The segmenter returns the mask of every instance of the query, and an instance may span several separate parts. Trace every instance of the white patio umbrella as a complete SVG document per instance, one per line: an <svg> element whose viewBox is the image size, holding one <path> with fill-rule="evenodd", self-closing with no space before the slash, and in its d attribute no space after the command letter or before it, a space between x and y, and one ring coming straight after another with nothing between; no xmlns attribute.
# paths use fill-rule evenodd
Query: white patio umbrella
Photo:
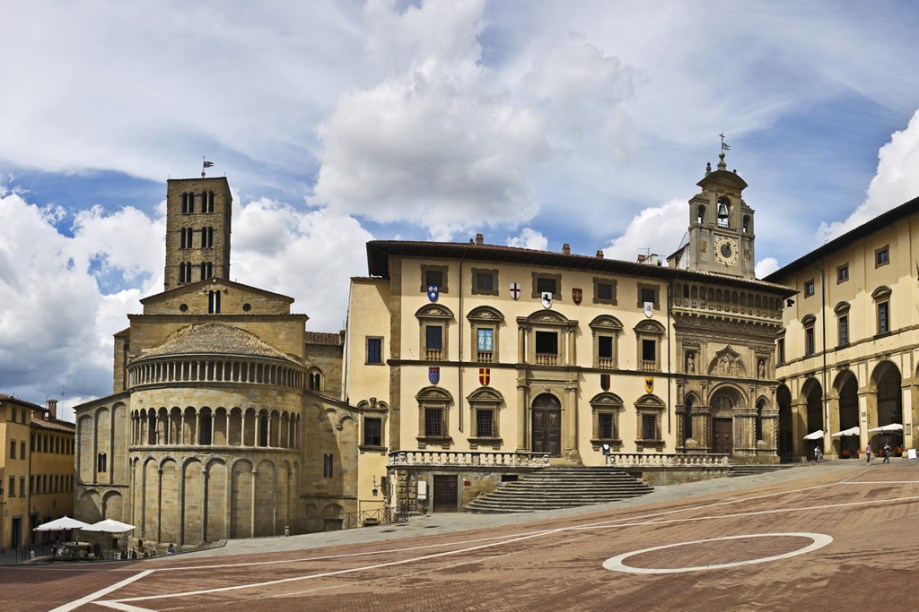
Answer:
<svg viewBox="0 0 919 612"><path fill-rule="evenodd" d="M869 433L874 432L887 432L902 431L903 429L902 424L896 423L893 423L875 428L873 428L868 430Z"/></svg>
<svg viewBox="0 0 919 612"><path fill-rule="evenodd" d="M837 437L858 436L860 433L860 429L857 425L853 427L849 428L839 432L831 434L831 437Z"/></svg>
<svg viewBox="0 0 919 612"><path fill-rule="evenodd" d="M816 440L824 437L824 430L817 430L804 436L804 440Z"/></svg>
<svg viewBox="0 0 919 612"><path fill-rule="evenodd" d="M43 524L42 524L32 530L41 532L48 531L61 531L75 529L83 529L89 527L89 524L66 516L60 518Z"/></svg>
<svg viewBox="0 0 919 612"><path fill-rule="evenodd" d="M84 527L82 531L95 532L101 532L122 534L135 529L135 526L112 519L106 519Z"/></svg>

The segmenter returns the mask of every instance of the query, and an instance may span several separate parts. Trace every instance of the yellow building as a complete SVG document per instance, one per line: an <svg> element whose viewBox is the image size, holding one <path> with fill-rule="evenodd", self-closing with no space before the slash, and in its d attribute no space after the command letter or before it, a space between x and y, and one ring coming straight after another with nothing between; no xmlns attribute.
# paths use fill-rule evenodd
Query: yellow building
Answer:
<svg viewBox="0 0 919 612"><path fill-rule="evenodd" d="M778 339L776 373L781 383L777 391L780 414L783 452L796 457L812 456L815 446L828 458L854 457L870 443L876 454L887 443L896 450L916 447L915 427L919 392L916 381L919 334L919 311L916 307L918 265L914 254L919 246L919 232L912 229L919 218L919 198L906 203L819 247L770 275L767 280L793 287L798 294L783 309L784 334Z"/></svg>
<svg viewBox="0 0 919 612"><path fill-rule="evenodd" d="M20 549L37 543L34 527L65 515L72 515L74 431L73 424L57 419L56 400L49 400L47 408L3 394L0 398L0 438L3 442L0 466L0 549Z"/></svg>
<svg viewBox="0 0 919 612"><path fill-rule="evenodd" d="M555 463L586 466L679 463L684 459L729 458L737 462L778 462L778 417L773 366L775 339L781 328L781 305L792 292L779 285L754 279L754 212L741 197L746 184L735 172L726 171L723 154L716 170L708 167L687 209L689 241L664 264L654 255L637 263L573 254L568 245L556 253L486 244L482 235L469 243L374 241L367 244L369 277L352 279L345 358L345 395L362 410L359 495L370 499L382 485L390 504L410 512L456 510L518 468Z"/></svg>

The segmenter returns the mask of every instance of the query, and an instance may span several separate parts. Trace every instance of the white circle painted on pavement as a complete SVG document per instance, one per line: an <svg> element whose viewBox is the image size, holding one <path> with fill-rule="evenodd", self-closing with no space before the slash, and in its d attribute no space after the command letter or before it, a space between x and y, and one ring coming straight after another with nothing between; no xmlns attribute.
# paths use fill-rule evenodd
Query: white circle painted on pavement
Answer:
<svg viewBox="0 0 919 612"><path fill-rule="evenodd" d="M664 545L630 552L607 559L603 564L604 568L613 571L644 574L667 574L728 568L774 561L812 552L830 544L834 539L830 536L824 534L801 532L791 533L767 533L730 536ZM676 568L646 568L630 566L625 563L628 558L638 555L661 550L710 542L754 538L775 538L778 537L797 537L811 540L811 544L796 550L781 554L728 563Z"/></svg>

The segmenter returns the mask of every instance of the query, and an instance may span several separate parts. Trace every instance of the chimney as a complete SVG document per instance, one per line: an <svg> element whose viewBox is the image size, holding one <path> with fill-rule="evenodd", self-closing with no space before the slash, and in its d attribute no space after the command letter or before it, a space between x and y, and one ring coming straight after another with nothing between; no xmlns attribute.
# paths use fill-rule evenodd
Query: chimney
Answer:
<svg viewBox="0 0 919 612"><path fill-rule="evenodd" d="M564 243L562 249L563 254L568 255L570 254L570 244L568 243Z"/></svg>
<svg viewBox="0 0 919 612"><path fill-rule="evenodd" d="M57 399L47 399L48 408L48 412L50 420L56 420L57 416Z"/></svg>
<svg viewBox="0 0 919 612"><path fill-rule="evenodd" d="M602 250L597 250L596 255L597 258L603 259L604 257L604 251Z"/></svg>
<svg viewBox="0 0 919 612"><path fill-rule="evenodd" d="M482 233L477 233L475 239L475 244L478 246L482 246L484 243L484 237Z"/></svg>

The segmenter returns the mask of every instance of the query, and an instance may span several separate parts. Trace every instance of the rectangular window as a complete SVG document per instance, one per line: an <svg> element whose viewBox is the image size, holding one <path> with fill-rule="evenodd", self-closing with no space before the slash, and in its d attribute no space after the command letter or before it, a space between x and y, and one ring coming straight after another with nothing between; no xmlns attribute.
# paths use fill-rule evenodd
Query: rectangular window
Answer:
<svg viewBox="0 0 919 612"><path fill-rule="evenodd" d="M841 283L847 281L849 278L849 274L848 263L838 267L837 270L837 283Z"/></svg>
<svg viewBox="0 0 919 612"><path fill-rule="evenodd" d="M382 364L382 338L374 337L366 338L366 364Z"/></svg>
<svg viewBox="0 0 919 612"><path fill-rule="evenodd" d="M481 362L491 363L494 359L494 329L490 328L476 328L476 338L477 360Z"/></svg>
<svg viewBox="0 0 919 612"><path fill-rule="evenodd" d="M558 356L558 335L556 332L538 331L535 333L536 345L536 352L537 354Z"/></svg>
<svg viewBox="0 0 919 612"><path fill-rule="evenodd" d="M438 292L444 294L448 293L448 266L431 265L427 264L421 264L421 282L420 291L427 294L429 286L434 286L438 287Z"/></svg>
<svg viewBox="0 0 919 612"><path fill-rule="evenodd" d="M654 440L658 439L657 428L657 415L653 414L643 414L641 419L642 429L642 439L647 440Z"/></svg>
<svg viewBox="0 0 919 612"><path fill-rule="evenodd" d="M552 293L554 297L558 292L557 283L557 279L550 277L537 277L536 282L536 293L541 294L547 292Z"/></svg>
<svg viewBox="0 0 919 612"><path fill-rule="evenodd" d="M334 458L333 454L323 454L323 478L332 478L334 470Z"/></svg>
<svg viewBox="0 0 919 612"><path fill-rule="evenodd" d="M890 332L889 315L889 303L885 301L877 303L877 324L878 334L884 334Z"/></svg>
<svg viewBox="0 0 919 612"><path fill-rule="evenodd" d="M426 407L424 410L424 431L426 437L444 437L443 418L443 408Z"/></svg>
<svg viewBox="0 0 919 612"><path fill-rule="evenodd" d="M472 289L472 294L487 295L498 295L498 271L490 269L477 269L473 268L472 273L473 278Z"/></svg>
<svg viewBox="0 0 919 612"><path fill-rule="evenodd" d="M25 441L20 441L20 459L25 459L26 457L26 448Z"/></svg>
<svg viewBox="0 0 919 612"><path fill-rule="evenodd" d="M810 356L815 354L815 335L813 327L806 327L805 330L805 356Z"/></svg>
<svg viewBox="0 0 919 612"><path fill-rule="evenodd" d="M427 351L435 351L438 353L443 350L443 327L439 325L425 325L425 347Z"/></svg>
<svg viewBox="0 0 919 612"><path fill-rule="evenodd" d="M659 310L660 308L660 290L659 286L639 283L637 289L637 308L644 308L644 304L648 302L653 303L654 309Z"/></svg>
<svg viewBox="0 0 919 612"><path fill-rule="evenodd" d="M601 361L601 365L606 359L610 361L614 358L613 349L613 336L598 336L598 356Z"/></svg>
<svg viewBox="0 0 919 612"><path fill-rule="evenodd" d="M609 302L613 300L613 287L611 283L604 283L602 282L597 284L596 289L596 296L599 301L605 302Z"/></svg>
<svg viewBox="0 0 919 612"><path fill-rule="evenodd" d="M15 440L11 440L10 445L10 456L11 460L16 458L16 449Z"/></svg>
<svg viewBox="0 0 919 612"><path fill-rule="evenodd" d="M476 412L476 435L480 438L494 438L494 410L479 408Z"/></svg>
<svg viewBox="0 0 919 612"><path fill-rule="evenodd" d="M9 486L8 497L14 497L15 495L15 477L11 476L9 478Z"/></svg>
<svg viewBox="0 0 919 612"><path fill-rule="evenodd" d="M382 446L382 419L378 418L365 418L364 423L364 446Z"/></svg>
<svg viewBox="0 0 919 612"><path fill-rule="evenodd" d="M647 371L652 370L656 367L656 341L652 339L641 339L642 360L643 370Z"/></svg>
<svg viewBox="0 0 919 612"><path fill-rule="evenodd" d="M598 421L597 425L598 429L597 434L598 439L607 440L614 438L613 415L611 412L598 412Z"/></svg>
<svg viewBox="0 0 919 612"><path fill-rule="evenodd" d="M805 297L809 297L814 295L815 291L815 287L814 280L812 279L804 282L804 291Z"/></svg>
<svg viewBox="0 0 919 612"><path fill-rule="evenodd" d="M19 492L20 497L25 497L26 493L25 488L25 477L20 477L19 482L19 488L20 494Z"/></svg>
<svg viewBox="0 0 919 612"><path fill-rule="evenodd" d="M425 276L425 286L434 286L441 287L443 283L443 272L439 270L427 270Z"/></svg>
<svg viewBox="0 0 919 612"><path fill-rule="evenodd" d="M593 303L598 304L606 304L617 305L617 280L607 278L593 277Z"/></svg>
<svg viewBox="0 0 919 612"><path fill-rule="evenodd" d="M876 250L875 255L875 266L878 267L886 265L889 263L889 246L885 246L881 248Z"/></svg>
<svg viewBox="0 0 919 612"><path fill-rule="evenodd" d="M848 315L841 315L838 319L838 323L839 345L844 346L849 344Z"/></svg>

